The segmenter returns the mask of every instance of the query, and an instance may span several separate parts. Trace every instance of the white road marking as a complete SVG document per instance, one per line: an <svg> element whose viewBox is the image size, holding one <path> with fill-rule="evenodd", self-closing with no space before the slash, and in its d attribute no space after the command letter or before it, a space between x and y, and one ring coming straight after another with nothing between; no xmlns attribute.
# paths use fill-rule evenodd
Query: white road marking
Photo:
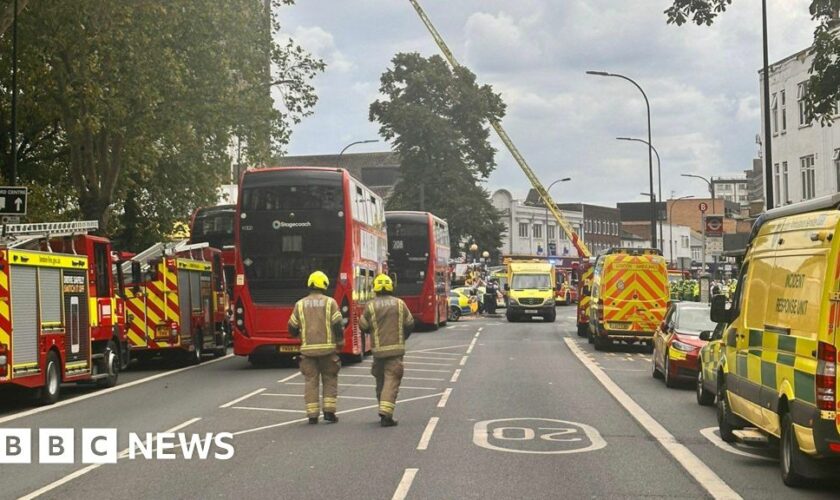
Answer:
<svg viewBox="0 0 840 500"><path fill-rule="evenodd" d="M742 498L739 494L726 484L720 477L685 446L681 443L614 382L605 372L586 357L581 349L573 340L566 338L565 342L572 352L605 388L631 415L694 479L703 488L713 497L717 499L738 499Z"/></svg>
<svg viewBox="0 0 840 500"><path fill-rule="evenodd" d="M483 327L481 327L477 330L477 334L483 331Z"/></svg>
<svg viewBox="0 0 840 500"><path fill-rule="evenodd" d="M249 407L237 406L232 408L233 409L241 410L262 411L275 412L288 413L305 414L306 412L302 410L280 409L269 408L253 407Z"/></svg>
<svg viewBox="0 0 840 500"><path fill-rule="evenodd" d="M435 381L445 381L445 378L436 378L414 377L407 377L403 376L402 380L412 380ZM367 375L355 374L339 374L339 377L355 377L368 378L372 378L372 375L368 374Z"/></svg>
<svg viewBox="0 0 840 500"><path fill-rule="evenodd" d="M406 365L412 365L433 366L451 366L451 364L445 363L438 363L420 362L408 361L404 361L405 366Z"/></svg>
<svg viewBox="0 0 840 500"><path fill-rule="evenodd" d="M404 500L407 496L412 484L415 477L419 470L420 469L414 468L407 468L404 473L393 496L392 495L392 500Z"/></svg>
<svg viewBox="0 0 840 500"><path fill-rule="evenodd" d="M776 462L776 459L769 457L751 453L740 448L734 444L724 442L715 431L718 430L718 427L708 427L700 430L700 433L713 444L717 447L729 453L751 458L767 461Z"/></svg>
<svg viewBox="0 0 840 500"><path fill-rule="evenodd" d="M461 372L461 369L456 369L452 376L452 377L450 380L451 383L453 383L457 382Z"/></svg>
<svg viewBox="0 0 840 500"><path fill-rule="evenodd" d="M478 446L495 451L523 454L536 454L540 455L557 454L572 454L599 450L607 446L606 442L595 428L585 424L561 420L542 418L524 417L526 418L511 418L483 421L475 424L473 434L473 443ZM541 442L544 446L547 442L557 449L550 450L540 449L531 449L526 445L532 441ZM514 431L514 436L507 435L505 431ZM491 443L489 438L491 434L496 444ZM503 445L516 445L509 448ZM493 424L504 423L499 426ZM584 440L580 435L586 436Z"/></svg>
<svg viewBox="0 0 840 500"><path fill-rule="evenodd" d="M285 383L295 378L300 375L301 375L301 372L298 371L291 375L280 380L278 380L278 383Z"/></svg>
<svg viewBox="0 0 840 500"><path fill-rule="evenodd" d="M309 419L306 418L302 418L283 422L282 422L234 432L233 435L236 436L282 427L305 422ZM424 399L426 399L440 396L443 393L436 393L397 401L397 405ZM345 410L337 412L338 415L379 408L378 402L377 404Z"/></svg>
<svg viewBox="0 0 840 500"><path fill-rule="evenodd" d="M404 356L404 359L411 360L416 359L421 360L444 361L449 361L452 359L447 357L435 356L422 356L416 355L408 354ZM430 353L433 354L438 354L436 353Z"/></svg>
<svg viewBox="0 0 840 500"><path fill-rule="evenodd" d="M427 449L429 445L433 433L439 420L439 417L431 417L423 433L416 449L422 451Z"/></svg>
<svg viewBox="0 0 840 500"><path fill-rule="evenodd" d="M438 351L447 349L451 349L463 347L467 347L466 343L463 345L447 346L445 347L431 348L413 351L408 351L408 353L413 353L417 352L417 353L433 351Z"/></svg>
<svg viewBox="0 0 840 500"><path fill-rule="evenodd" d="M409 386L405 386L401 385L399 389L405 389L428 390L438 390L441 388L435 387L425 387ZM341 387L363 387L367 388L376 387L375 385L371 384L342 384ZM298 383L288 383L288 385L298 385L302 386L305 385L302 381Z"/></svg>
<svg viewBox="0 0 840 500"><path fill-rule="evenodd" d="M411 368L406 368L403 370L408 371L420 372L441 373L450 373L450 370L425 369Z"/></svg>
<svg viewBox="0 0 840 500"><path fill-rule="evenodd" d="M251 397L260 393L266 390L266 388L261 388L244 395L229 402L219 406L219 408L227 408L232 406Z"/></svg>
<svg viewBox="0 0 840 500"><path fill-rule="evenodd" d="M27 495L21 497L17 500L32 500L70 482L75 479L95 470L104 464L92 464L73 472ZM163 432L165 433L172 433L182 429L202 419L197 417L189 420L170 429ZM127 457L129 452L128 447L118 454L118 459ZM225 358L216 358L220 360Z"/></svg>
<svg viewBox="0 0 840 500"><path fill-rule="evenodd" d="M262 393L261 396L278 397L289 397L302 398L305 396L302 394L296 394L274 393ZM339 395L338 399L363 400L374 401L378 400L374 397L363 397L353 396Z"/></svg>
<svg viewBox="0 0 840 500"><path fill-rule="evenodd" d="M464 366L465 365L468 358L466 355L462 357L459 363L460 366Z"/></svg>
<svg viewBox="0 0 840 500"><path fill-rule="evenodd" d="M478 338L474 338L472 342L470 344L467 350L466 349L466 354L471 354L475 346L477 339Z"/></svg>
<svg viewBox="0 0 840 500"><path fill-rule="evenodd" d="M100 390L76 397L60 401L52 405L39 407L17 413L0 418L0 424L48 411L54 410L71 404L98 397L139 385L186 371L205 366L230 358L235 355L229 353L228 355L201 363L199 364L168 371L109 388Z"/></svg>
<svg viewBox="0 0 840 500"><path fill-rule="evenodd" d="M439 408L444 408L452 392L452 388L447 388L444 392L437 406Z"/></svg>

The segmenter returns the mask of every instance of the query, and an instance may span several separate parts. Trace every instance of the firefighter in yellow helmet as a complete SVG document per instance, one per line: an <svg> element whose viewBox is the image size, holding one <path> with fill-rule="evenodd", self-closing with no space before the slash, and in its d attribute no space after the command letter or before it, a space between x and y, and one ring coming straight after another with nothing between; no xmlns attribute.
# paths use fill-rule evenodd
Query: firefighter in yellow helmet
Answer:
<svg viewBox="0 0 840 500"><path fill-rule="evenodd" d="M332 423L339 422L336 414L338 383L338 375L341 364L337 352L344 344L342 315L335 300L324 293L329 288L329 279L323 272L317 271L310 274L307 285L311 293L297 302L288 323L290 335L301 338L300 370L304 377L305 385L304 393L307 416L310 424L317 424L320 413L319 402L319 387L323 382L323 401L322 405L325 421Z"/></svg>
<svg viewBox="0 0 840 500"><path fill-rule="evenodd" d="M412 330L414 323L412 316L405 303L400 299L393 296L394 286L391 278L384 274L380 274L374 280L374 290L376 297L368 303L360 320L361 331L372 333L373 342L372 346L373 360L372 373L376 380L376 395L379 402L380 424L384 427L396 426L398 422L393 419L393 415L400 384L403 376L403 357L405 353L405 342Z"/></svg>

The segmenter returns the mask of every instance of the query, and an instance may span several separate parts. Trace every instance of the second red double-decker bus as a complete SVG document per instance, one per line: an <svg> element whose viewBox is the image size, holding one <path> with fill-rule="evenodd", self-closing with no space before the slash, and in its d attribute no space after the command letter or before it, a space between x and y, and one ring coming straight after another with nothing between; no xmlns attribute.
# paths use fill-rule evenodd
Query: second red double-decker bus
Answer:
<svg viewBox="0 0 840 500"><path fill-rule="evenodd" d="M281 167L246 171L242 178L234 228L237 250L234 295L234 352L256 362L261 352L273 352L291 356L299 352L299 340L290 336L287 323L295 302L308 294L307 280L310 273L319 270L327 274L330 284L327 294L335 298L344 317L345 331L344 354L358 362L370 348L370 342L359 330L358 319L366 302L373 297L373 278L384 269L386 254L385 212L382 199L342 169L307 167Z"/></svg>
<svg viewBox="0 0 840 500"><path fill-rule="evenodd" d="M220 205L211 207L205 207L197 209L192 216L190 227L190 243L208 243L210 247L221 250L228 295L232 297L235 269L235 250L234 231L235 205Z"/></svg>
<svg viewBox="0 0 840 500"><path fill-rule="evenodd" d="M436 328L447 321L448 316L449 288L448 262L450 253L448 225L445 221L427 212L394 211L386 213L388 240L388 270L395 279L395 294L404 300L416 321Z"/></svg>

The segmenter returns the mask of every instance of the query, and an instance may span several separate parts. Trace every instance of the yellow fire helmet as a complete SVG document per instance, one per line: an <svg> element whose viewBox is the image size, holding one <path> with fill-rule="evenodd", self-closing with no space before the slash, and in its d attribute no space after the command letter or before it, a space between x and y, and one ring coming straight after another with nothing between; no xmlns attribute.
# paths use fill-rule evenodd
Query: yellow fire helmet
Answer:
<svg viewBox="0 0 840 500"><path fill-rule="evenodd" d="M326 290L329 286L329 280L326 274L320 271L316 271L309 275L307 284L308 288L315 289Z"/></svg>
<svg viewBox="0 0 840 500"><path fill-rule="evenodd" d="M386 274L379 274L374 280L374 287L373 289L375 293L386 292L393 292L394 288L392 279Z"/></svg>

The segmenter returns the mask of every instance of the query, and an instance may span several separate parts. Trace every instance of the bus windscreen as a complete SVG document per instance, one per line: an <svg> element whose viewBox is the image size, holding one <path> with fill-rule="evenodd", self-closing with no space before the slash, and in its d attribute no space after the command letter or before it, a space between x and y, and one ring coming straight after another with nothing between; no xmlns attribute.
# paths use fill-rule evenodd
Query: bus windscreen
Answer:
<svg viewBox="0 0 840 500"><path fill-rule="evenodd" d="M429 253L429 227L427 223L413 222L389 222L387 227L389 251L389 270L397 275L396 293L401 296L419 295L422 291L428 269Z"/></svg>
<svg viewBox="0 0 840 500"><path fill-rule="evenodd" d="M234 245L234 230L233 226L235 211L233 207L225 209L208 208L200 210L196 215L193 226L191 229L191 243L202 243L207 242L211 248L223 249Z"/></svg>
<svg viewBox="0 0 840 500"><path fill-rule="evenodd" d="M240 212L240 251L248 289L253 302L265 304L292 304L308 293L306 285L309 274L317 270L323 271L329 277L331 286L328 293L332 294L337 280L344 250L345 234L344 198L341 173L335 172L283 171L264 175L245 176Z"/></svg>

